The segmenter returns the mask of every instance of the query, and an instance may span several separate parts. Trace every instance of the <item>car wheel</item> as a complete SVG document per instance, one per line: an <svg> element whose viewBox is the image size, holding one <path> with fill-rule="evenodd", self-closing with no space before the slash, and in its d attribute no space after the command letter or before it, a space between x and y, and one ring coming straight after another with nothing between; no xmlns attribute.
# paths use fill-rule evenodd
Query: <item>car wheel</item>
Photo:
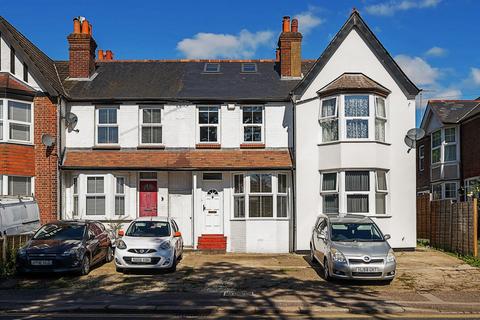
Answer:
<svg viewBox="0 0 480 320"><path fill-rule="evenodd" d="M325 257L323 265L324 277L324 278L326 281L330 281L331 279L330 272L327 259Z"/></svg>
<svg viewBox="0 0 480 320"><path fill-rule="evenodd" d="M90 271L90 260L88 256L89 255L85 255L82 261L80 273L82 275L88 275Z"/></svg>
<svg viewBox="0 0 480 320"><path fill-rule="evenodd" d="M314 254L314 250L312 245L310 245L310 259L311 263L315 265L319 263L318 262Z"/></svg>
<svg viewBox="0 0 480 320"><path fill-rule="evenodd" d="M112 261L113 259L113 254L114 256L113 250L111 246L109 246L107 250L106 256L105 258L105 262L107 262L107 263Z"/></svg>

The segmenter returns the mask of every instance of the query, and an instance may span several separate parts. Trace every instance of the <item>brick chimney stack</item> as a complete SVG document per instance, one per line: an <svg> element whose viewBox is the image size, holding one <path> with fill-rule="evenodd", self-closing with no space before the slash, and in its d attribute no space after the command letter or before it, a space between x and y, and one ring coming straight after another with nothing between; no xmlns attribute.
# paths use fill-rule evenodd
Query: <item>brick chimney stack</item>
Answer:
<svg viewBox="0 0 480 320"><path fill-rule="evenodd" d="M78 17L73 20L74 27L72 33L67 38L69 45L69 78L89 78L93 73L95 69L95 53L97 45L92 36L92 27L86 19L82 17Z"/></svg>
<svg viewBox="0 0 480 320"><path fill-rule="evenodd" d="M282 32L278 41L278 49L280 53L279 57L280 59L280 74L282 78L299 78L302 76L301 67L302 60L301 59L301 50L302 34L298 30L298 19L293 19L290 24L290 17L284 16L282 23Z"/></svg>

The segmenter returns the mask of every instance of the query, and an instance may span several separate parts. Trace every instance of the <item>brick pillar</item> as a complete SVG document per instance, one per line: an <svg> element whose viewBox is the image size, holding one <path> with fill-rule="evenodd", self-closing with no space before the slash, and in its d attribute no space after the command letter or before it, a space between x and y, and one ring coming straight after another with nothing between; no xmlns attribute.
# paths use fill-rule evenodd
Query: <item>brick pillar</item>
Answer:
<svg viewBox="0 0 480 320"><path fill-rule="evenodd" d="M280 73L281 77L292 77L296 78L301 77L301 44L303 36L298 30L298 20L294 18L290 29L289 21L289 17L284 17L283 26L282 32L279 38L278 45L280 53L279 57L280 59Z"/></svg>
<svg viewBox="0 0 480 320"><path fill-rule="evenodd" d="M47 96L38 96L34 98L34 133L35 155L35 196L39 206L41 223L45 223L53 220L57 220L57 189L58 185L57 176L58 164L57 149L57 109L56 102L51 98ZM48 148L42 144L42 134L48 134L55 138L55 145Z"/></svg>
<svg viewBox="0 0 480 320"><path fill-rule="evenodd" d="M93 73L95 69L95 53L97 46L95 41L90 34L85 34L81 33L77 34L73 33L67 37L69 44L69 77L74 78L89 78Z"/></svg>

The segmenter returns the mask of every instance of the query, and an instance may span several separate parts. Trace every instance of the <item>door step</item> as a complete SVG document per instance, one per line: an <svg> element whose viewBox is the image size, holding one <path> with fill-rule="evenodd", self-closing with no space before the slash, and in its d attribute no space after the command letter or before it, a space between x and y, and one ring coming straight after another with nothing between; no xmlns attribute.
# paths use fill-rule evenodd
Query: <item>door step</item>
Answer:
<svg viewBox="0 0 480 320"><path fill-rule="evenodd" d="M211 252L213 251L224 252L226 251L227 239L223 234L204 234L198 237L198 241L197 250L203 251L207 251Z"/></svg>

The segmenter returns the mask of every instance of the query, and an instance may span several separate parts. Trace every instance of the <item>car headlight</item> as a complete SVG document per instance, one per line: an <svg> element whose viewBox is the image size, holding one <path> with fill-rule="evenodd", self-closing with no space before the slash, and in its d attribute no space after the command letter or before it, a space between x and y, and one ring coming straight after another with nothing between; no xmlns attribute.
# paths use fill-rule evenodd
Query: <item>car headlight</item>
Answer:
<svg viewBox="0 0 480 320"><path fill-rule="evenodd" d="M171 245L169 241L164 241L160 246L161 249L163 250L167 250L171 249Z"/></svg>
<svg viewBox="0 0 480 320"><path fill-rule="evenodd" d="M394 251L391 249L390 249L387 255L387 262L395 262L396 258L395 259Z"/></svg>
<svg viewBox="0 0 480 320"><path fill-rule="evenodd" d="M17 251L17 255L20 257L26 257L26 250L25 248L21 248Z"/></svg>
<svg viewBox="0 0 480 320"><path fill-rule="evenodd" d="M71 256L76 255L78 258L80 255L80 248L76 247L73 247L62 253L61 256L67 257L65 256Z"/></svg>
<svg viewBox="0 0 480 320"><path fill-rule="evenodd" d="M122 240L117 240L116 248L121 249L122 249L122 250L127 248L127 247L126 243Z"/></svg>
<svg viewBox="0 0 480 320"><path fill-rule="evenodd" d="M346 259L342 252L334 248L332 248L331 251L332 258L334 262L340 262L345 263L346 261Z"/></svg>

